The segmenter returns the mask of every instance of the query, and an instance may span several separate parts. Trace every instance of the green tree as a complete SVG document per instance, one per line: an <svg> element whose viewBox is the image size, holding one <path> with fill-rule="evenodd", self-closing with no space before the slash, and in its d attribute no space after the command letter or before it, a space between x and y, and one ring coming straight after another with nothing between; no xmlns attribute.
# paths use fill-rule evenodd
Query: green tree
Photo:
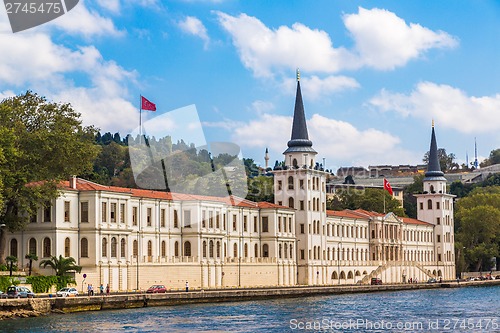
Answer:
<svg viewBox="0 0 500 333"><path fill-rule="evenodd" d="M9 265L9 267L10 275L8 276L12 277L13 266L15 262L16 264L18 260L17 257L13 256L8 256L7 255L6 260Z"/></svg>
<svg viewBox="0 0 500 333"><path fill-rule="evenodd" d="M38 256L35 254L26 254L24 258L29 260L29 274L27 275L31 276L32 270L32 265L33 261L37 261L38 260Z"/></svg>
<svg viewBox="0 0 500 333"><path fill-rule="evenodd" d="M500 186L480 187L474 189L468 196L461 199L457 202L455 219L458 230L456 234L456 239L465 247L464 251L466 264L471 269L476 271L481 270L485 270L490 268L492 257L499 256L500 228Z"/></svg>
<svg viewBox="0 0 500 333"><path fill-rule="evenodd" d="M399 201L391 196L388 192L382 189L358 187L351 186L353 187L338 188L336 192L338 199L330 200L327 203L327 209L334 209L336 210L349 209L353 210L358 209L363 209L369 211L373 211L381 213L384 213L384 198L385 200L385 212L392 212L398 216L405 216L404 210L401 206Z"/></svg>
<svg viewBox="0 0 500 333"><path fill-rule="evenodd" d="M489 157L482 162L480 164L481 167L485 167L490 165L499 164L500 164L500 149L496 149L491 151Z"/></svg>
<svg viewBox="0 0 500 333"><path fill-rule="evenodd" d="M94 142L96 130L92 127L83 127L79 118L80 116L69 104L49 103L45 98L29 91L22 95L5 99L0 102L0 182L0 202L4 202L0 212L0 224L5 224L7 228L0 228L0 263L3 262L5 250L5 229L12 231L22 230L28 222L30 216L36 213L36 209L45 202L58 196L57 186L61 180L66 179L71 175L78 175L91 168L97 152Z"/></svg>
<svg viewBox="0 0 500 333"><path fill-rule="evenodd" d="M59 257L53 256L49 259L42 260L40 263L40 267L47 268L45 267L49 266L56 271L56 276L65 276L68 272L72 271L81 272L82 267L77 265L75 259L71 257L65 258L61 255Z"/></svg>
<svg viewBox="0 0 500 333"><path fill-rule="evenodd" d="M438 156L440 164L441 170L444 172L452 170L456 170L459 169L459 166L455 161L456 158L454 153L447 154L446 149L442 148L438 148ZM426 164L430 163L429 162L429 152L426 152L423 158L423 162Z"/></svg>
<svg viewBox="0 0 500 333"><path fill-rule="evenodd" d="M252 201L259 202L264 201L272 203L274 202L274 178L265 176L257 176L259 177L248 178L248 193L246 198Z"/></svg>
<svg viewBox="0 0 500 333"><path fill-rule="evenodd" d="M416 197L412 194L422 193L423 187L423 181L424 175L420 174L415 176L414 177L414 182L411 184L406 186L403 191L403 205L405 213L408 217L417 218L417 202Z"/></svg>

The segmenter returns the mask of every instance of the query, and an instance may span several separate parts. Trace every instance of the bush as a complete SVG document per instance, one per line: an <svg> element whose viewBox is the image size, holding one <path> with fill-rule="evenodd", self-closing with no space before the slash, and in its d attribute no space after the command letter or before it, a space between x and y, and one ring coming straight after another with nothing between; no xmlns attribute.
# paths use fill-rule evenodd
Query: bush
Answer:
<svg viewBox="0 0 500 333"><path fill-rule="evenodd" d="M53 285L58 290L65 287L71 284L76 284L73 278L69 276L28 276L26 282L31 284L34 293L45 293L49 292Z"/></svg>
<svg viewBox="0 0 500 333"><path fill-rule="evenodd" d="M1 276L0 279L0 290L4 291L5 292L9 286L13 285L17 285L19 284L19 280L17 278L13 277L5 276Z"/></svg>

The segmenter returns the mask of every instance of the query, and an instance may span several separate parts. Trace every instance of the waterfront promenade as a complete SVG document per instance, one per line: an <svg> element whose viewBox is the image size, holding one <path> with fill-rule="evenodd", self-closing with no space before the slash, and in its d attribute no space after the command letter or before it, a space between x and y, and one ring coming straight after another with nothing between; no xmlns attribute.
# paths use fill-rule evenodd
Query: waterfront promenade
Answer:
<svg viewBox="0 0 500 333"><path fill-rule="evenodd" d="M200 290L185 292L170 292L163 294L148 294L144 293L120 294L105 296L84 296L63 298L43 297L32 299L0 299L0 319L4 319L16 317L27 317L44 315L52 313L67 313L87 311L96 311L114 309L123 309L198 303L207 303L230 302L277 298L292 298L325 295L413 290L466 287L471 286L487 286L500 285L500 280L492 280L488 281L451 282L435 283L403 284L332 286L303 286L280 288Z"/></svg>

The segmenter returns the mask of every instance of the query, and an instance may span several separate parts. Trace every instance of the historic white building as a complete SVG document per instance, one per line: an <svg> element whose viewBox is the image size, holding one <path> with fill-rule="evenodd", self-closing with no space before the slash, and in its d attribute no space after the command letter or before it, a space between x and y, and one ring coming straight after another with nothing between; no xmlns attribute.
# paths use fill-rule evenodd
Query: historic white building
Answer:
<svg viewBox="0 0 500 333"><path fill-rule="evenodd" d="M404 282L412 278L422 282L430 277L454 278L453 196L446 193L446 183L439 166L434 128L432 132L429 165L424 182L424 194L417 195L418 219L400 218L391 213L382 214L360 210L326 211L326 175L315 162L316 153L308 136L299 80L298 82L291 139L284 154L285 166L274 170L275 203L255 202L228 197L224 198L105 186L74 177L61 185L61 195L46 208L40 208L25 231L7 234L7 254L16 256L22 266L26 266L25 254L34 253L41 259L59 255L74 257L83 270L75 276L79 288L84 289L87 284L109 284L111 290L143 289L155 283L165 284L169 288L183 288L187 280L192 288L206 288L369 283L372 277L379 277L385 282ZM40 273L51 274L50 269L38 269Z"/></svg>

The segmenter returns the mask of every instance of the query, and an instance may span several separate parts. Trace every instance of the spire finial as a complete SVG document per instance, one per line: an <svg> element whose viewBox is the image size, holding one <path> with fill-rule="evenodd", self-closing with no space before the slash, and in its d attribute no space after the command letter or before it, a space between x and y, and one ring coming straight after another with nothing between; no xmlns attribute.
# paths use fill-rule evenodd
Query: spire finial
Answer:
<svg viewBox="0 0 500 333"><path fill-rule="evenodd" d="M432 119L432 128L434 128L434 119Z"/></svg>
<svg viewBox="0 0 500 333"><path fill-rule="evenodd" d="M300 81L300 71L298 67L296 70L296 73L297 81Z"/></svg>

